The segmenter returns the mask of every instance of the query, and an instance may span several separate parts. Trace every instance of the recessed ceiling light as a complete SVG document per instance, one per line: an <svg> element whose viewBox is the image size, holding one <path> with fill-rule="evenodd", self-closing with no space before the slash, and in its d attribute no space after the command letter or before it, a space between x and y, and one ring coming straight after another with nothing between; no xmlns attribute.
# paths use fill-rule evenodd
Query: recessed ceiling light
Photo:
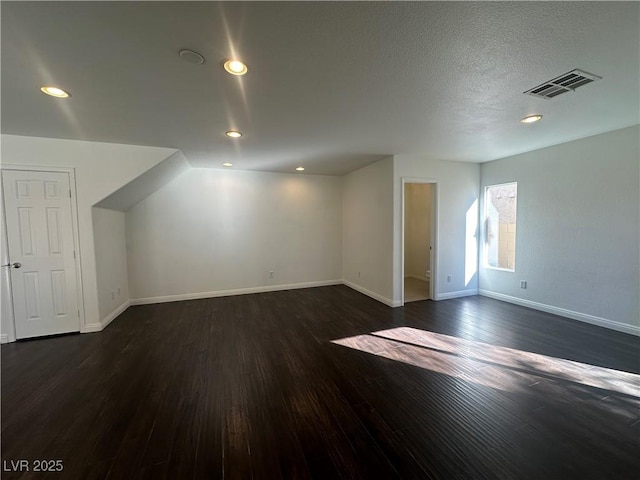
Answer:
<svg viewBox="0 0 640 480"><path fill-rule="evenodd" d="M231 138L240 138L242 135L242 133L238 131L234 130L232 130L226 132L226 135Z"/></svg>
<svg viewBox="0 0 640 480"><path fill-rule="evenodd" d="M542 119L543 116L538 114L534 114L536 115L529 115L525 117L521 120L521 123L533 123L538 121Z"/></svg>
<svg viewBox="0 0 640 480"><path fill-rule="evenodd" d="M223 63L224 69L229 73L233 75L238 75L238 76L246 74L248 70L247 66L242 62L238 60L232 59L233 60L228 60Z"/></svg>
<svg viewBox="0 0 640 480"><path fill-rule="evenodd" d="M231 167L233 164L229 162L224 162L226 163L222 163L222 166L227 167Z"/></svg>
<svg viewBox="0 0 640 480"><path fill-rule="evenodd" d="M296 170L299 171L303 171L306 169L303 167L297 167Z"/></svg>
<svg viewBox="0 0 640 480"><path fill-rule="evenodd" d="M44 86L39 89L43 92L48 95L59 98L67 98L71 96L71 94L57 87L49 86Z"/></svg>

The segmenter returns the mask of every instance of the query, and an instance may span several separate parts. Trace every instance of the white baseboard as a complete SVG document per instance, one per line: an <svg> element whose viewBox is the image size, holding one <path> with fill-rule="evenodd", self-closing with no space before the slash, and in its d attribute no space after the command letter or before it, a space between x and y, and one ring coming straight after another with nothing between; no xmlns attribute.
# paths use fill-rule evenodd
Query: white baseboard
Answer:
<svg viewBox="0 0 640 480"><path fill-rule="evenodd" d="M121 305L99 322L89 324L85 325L83 333L89 333L102 331L107 326L116 318L121 314L131 305L131 301L127 300Z"/></svg>
<svg viewBox="0 0 640 480"><path fill-rule="evenodd" d="M8 334L0 334L0 344L2 344L9 343L8 338Z"/></svg>
<svg viewBox="0 0 640 480"><path fill-rule="evenodd" d="M170 295L132 299L130 305L141 305L200 299L228 296L269 292L325 286L338 285L342 284L343 280L330 280L326 281L320 281L277 285L224 290Z"/></svg>
<svg viewBox="0 0 640 480"><path fill-rule="evenodd" d="M438 294L435 294L435 300L437 301L451 299L478 295L478 289L469 289L471 290L466 290L450 292Z"/></svg>
<svg viewBox="0 0 640 480"><path fill-rule="evenodd" d="M640 327L638 327L599 317L558 307L507 295L482 289L480 289L478 294L488 297L507 302L561 316L629 334L640 336Z"/></svg>
<svg viewBox="0 0 640 480"><path fill-rule="evenodd" d="M387 305L391 307L398 307L402 305L402 302L393 300L378 294L365 288L361 286L345 280L341 282L341 283L361 293L370 297Z"/></svg>

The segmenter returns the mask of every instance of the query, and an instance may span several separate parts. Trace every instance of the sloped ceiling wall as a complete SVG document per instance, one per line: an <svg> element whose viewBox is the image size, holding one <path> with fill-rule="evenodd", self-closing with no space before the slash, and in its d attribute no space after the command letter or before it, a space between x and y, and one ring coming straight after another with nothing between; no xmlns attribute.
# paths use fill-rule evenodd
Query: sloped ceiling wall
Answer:
<svg viewBox="0 0 640 480"><path fill-rule="evenodd" d="M182 152L176 151L175 153L132 180L93 206L97 207L125 212L154 192L158 190L176 177L190 168L188 163Z"/></svg>

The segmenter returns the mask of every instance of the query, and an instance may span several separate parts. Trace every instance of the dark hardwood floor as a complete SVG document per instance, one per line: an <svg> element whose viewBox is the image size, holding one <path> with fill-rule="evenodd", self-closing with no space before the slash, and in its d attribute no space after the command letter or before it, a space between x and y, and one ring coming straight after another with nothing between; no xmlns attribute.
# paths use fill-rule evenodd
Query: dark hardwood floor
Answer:
<svg viewBox="0 0 640 480"><path fill-rule="evenodd" d="M2 345L2 478L129 479L277 479L281 478L444 479L633 479L640 477L640 423L638 375L640 371L640 338L481 297L409 303L405 308L391 309L344 286L318 288L131 307L102 332ZM63 460L62 473L11 472L11 460L38 460Z"/></svg>

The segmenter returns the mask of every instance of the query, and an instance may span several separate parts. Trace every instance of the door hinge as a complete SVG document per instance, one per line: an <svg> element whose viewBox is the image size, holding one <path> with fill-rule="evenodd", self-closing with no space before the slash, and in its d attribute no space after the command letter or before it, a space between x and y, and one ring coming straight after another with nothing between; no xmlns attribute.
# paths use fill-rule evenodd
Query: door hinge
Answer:
<svg viewBox="0 0 640 480"><path fill-rule="evenodd" d="M73 250L73 257L75 260L76 256L76 252L77 251Z"/></svg>
<svg viewBox="0 0 640 480"><path fill-rule="evenodd" d="M77 310L78 318L80 318L80 310Z"/></svg>
<svg viewBox="0 0 640 480"><path fill-rule="evenodd" d="M71 190L68 191L69 195L69 198L72 198L72 194Z"/></svg>

